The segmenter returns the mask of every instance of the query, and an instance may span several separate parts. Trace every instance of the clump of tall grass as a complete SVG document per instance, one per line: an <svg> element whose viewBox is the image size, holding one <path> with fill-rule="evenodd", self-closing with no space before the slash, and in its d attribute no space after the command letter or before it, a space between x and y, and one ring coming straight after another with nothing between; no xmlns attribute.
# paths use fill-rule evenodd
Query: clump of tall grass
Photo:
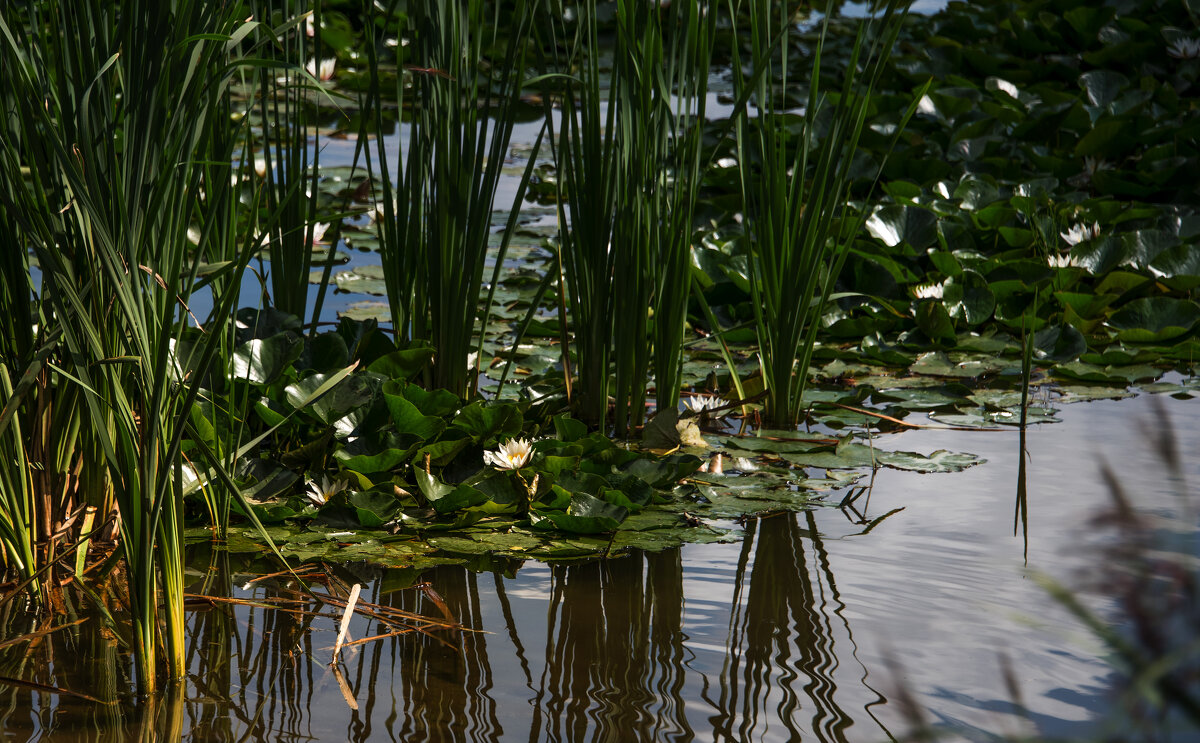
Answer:
<svg viewBox="0 0 1200 743"><path fill-rule="evenodd" d="M536 1L518 0L510 5L472 0L461 2L421 0L407 4L401 33L408 35L406 70L397 70L395 98L410 109L406 116L408 151L390 157L382 138L377 139L371 173L383 186L382 215L376 222L392 320L398 338L430 341L436 350L431 385L473 398L479 362L469 363L478 331L480 344L486 323L477 310L492 229L493 209L525 78L526 57ZM379 44L372 38L368 50L373 82L364 100L365 120L382 131L385 94L380 85ZM515 193L512 217L506 222L495 261L499 267L516 224L516 215L532 170L528 168ZM392 17L395 4L383 12Z"/></svg>
<svg viewBox="0 0 1200 743"><path fill-rule="evenodd" d="M276 63L257 68L257 89L259 100L261 149L243 156L256 163L256 171L261 170L263 192L262 207L276 217L262 239L270 262L268 273L272 306L282 312L304 318L308 309L309 282L314 240L318 222L318 180L321 146L319 130L311 125L315 106L310 100L317 94L310 85L313 75L305 70L305 63L320 58L319 34L315 37L316 47L310 55L304 20L312 3L308 0L256 0L250 3L254 16L264 21L261 32L269 42L262 45L261 56ZM320 309L317 305L311 319L316 323Z"/></svg>
<svg viewBox="0 0 1200 743"><path fill-rule="evenodd" d="M611 72L602 68L603 46L595 1L579 4L573 35L567 33L565 6L556 5L552 44L567 50L558 67L575 71L561 86L561 131L556 151L562 275L569 306L578 378L573 405L580 416L593 423L605 422L610 396L615 400L614 425L620 436L643 420L650 362L653 356L658 405L674 408L679 399L681 350L690 284L690 257L694 210L702 176L701 155L709 69L716 26L716 9L708 2L661 4L618 0Z"/></svg>
<svg viewBox="0 0 1200 743"><path fill-rule="evenodd" d="M905 3L889 0L881 12L861 22L838 88L826 91L823 83L825 42L830 26L829 15L821 20L817 44L812 49L805 107L800 114L789 111L781 95L795 86L791 37L798 32L788 3L752 0L744 4L749 20L750 73L743 66L742 52L736 43L732 50L735 87L740 104L752 101L759 115L752 118L744 108L736 118L735 139L750 260L752 301L767 395L765 418L772 425L790 425L798 420L820 318L863 219L849 204L852 166L872 104L872 96L907 12ZM735 23L743 16L743 2L731 1L731 17ZM921 92L895 128L898 135L914 111Z"/></svg>
<svg viewBox="0 0 1200 743"><path fill-rule="evenodd" d="M47 576L61 555L57 545L89 535L68 528L88 506L119 511L121 556L127 579L131 628L112 627L133 646L138 688L147 693L158 686L160 652L172 679L184 674L182 533L183 445L205 378L220 358L243 272L258 242L235 236L237 193L230 187L238 134L231 134L230 85L247 62L242 56L259 26L240 3L84 0L70 3L24 3L21 13L0 10L0 66L6 70L5 127L0 127L0 212L6 214L3 316L16 327L0 361L4 408L0 418L0 510L7 566L28 577ZM212 291L212 311L196 319L189 302L202 284ZM41 286L32 285L28 264L30 252L41 268Z"/></svg>

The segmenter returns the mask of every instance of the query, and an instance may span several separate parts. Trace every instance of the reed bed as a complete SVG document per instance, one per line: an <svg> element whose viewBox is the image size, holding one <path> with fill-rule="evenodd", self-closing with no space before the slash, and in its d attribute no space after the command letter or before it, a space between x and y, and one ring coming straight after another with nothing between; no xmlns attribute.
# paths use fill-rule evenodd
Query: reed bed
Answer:
<svg viewBox="0 0 1200 743"><path fill-rule="evenodd" d="M321 8L296 0L251 0L231 3L86 0L13 4L0 11L0 62L9 83L0 93L9 125L0 130L0 538L6 576L45 608L57 587L72 579L98 603L111 629L133 649L136 687L145 694L184 674L183 528L189 496L196 492L216 537L223 538L236 513L270 546L237 469L299 411L338 387L356 366L335 369L302 392L287 391L292 413L278 414L251 383L255 357L237 347L272 317L293 316L314 343L333 261L313 263L313 245L326 217L335 236L346 213L324 213L319 192L322 140L313 125L314 100L335 100L320 82L321 33L307 34L309 12L320 29ZM535 147L551 142L559 236L553 281L559 290L562 366L569 407L590 424L629 437L644 421L650 379L660 409L678 406L697 230L696 204L715 154L731 140L738 155L769 420L795 422L821 308L830 295L858 217L846 208L851 160L866 118L871 91L903 17L897 1L861 32L842 88L823 93L818 46L801 135L786 134L775 86L788 87L787 7L763 0L742 4L616 2L614 24L603 28L596 2L421 0L382 7L381 16L406 40L403 52L386 52L381 24L365 28L365 80L358 100L359 152L378 203L375 219L396 349L431 348L433 360L420 382L469 402L476 397L491 300L536 164L529 158L493 252L495 200L519 109L539 95L547 116ZM715 146L705 117L721 15L750 19L750 57L745 67L736 44L731 50L739 103ZM128 629L90 585L116 572L127 582ZM407 152L391 152L380 133L392 105L407 136ZM249 268L258 270L258 297L243 296ZM309 301L313 268L321 267L315 304ZM92 549L118 535L115 553Z"/></svg>

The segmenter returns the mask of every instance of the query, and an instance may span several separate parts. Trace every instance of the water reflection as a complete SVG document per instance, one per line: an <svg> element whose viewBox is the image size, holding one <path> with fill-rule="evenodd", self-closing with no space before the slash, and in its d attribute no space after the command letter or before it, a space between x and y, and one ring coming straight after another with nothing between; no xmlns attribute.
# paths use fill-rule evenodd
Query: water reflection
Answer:
<svg viewBox="0 0 1200 743"><path fill-rule="evenodd" d="M726 659L712 721L717 740L740 741L761 738L762 731L781 721L790 741L812 737L820 741L841 741L854 720L838 704L835 673L839 665L839 654L835 647L835 637L841 633L852 648L845 656L855 658L851 630L842 614L843 606L812 512L800 515L790 514L763 519L748 527L737 569L734 608L730 618ZM873 703L885 700L876 693ZM864 668L861 682L866 685Z"/></svg>
<svg viewBox="0 0 1200 743"><path fill-rule="evenodd" d="M548 568L541 601L531 601L523 581L493 577L494 586L479 587L488 577L446 568L428 576L462 624L475 629L452 644L430 638L373 647L359 671L369 687L364 710L375 709L392 739L576 741L581 740L688 740L712 730L716 740L791 740L812 735L818 740L842 740L852 720L837 700L839 654L854 658L853 642L826 553L810 516L782 515L750 525L737 562L723 654L699 656L690 649L685 620L684 562L680 551ZM418 592L398 591L391 596L400 609L429 610L427 599ZM347 732L351 739L366 740L370 724ZM507 588L514 583L522 593L515 608ZM883 700L871 691L867 706ZM850 644L846 650L835 649L835 640ZM867 674L860 666L855 675L860 682Z"/></svg>
<svg viewBox="0 0 1200 743"><path fill-rule="evenodd" d="M1023 550L1022 555L1024 563L1028 566L1029 534L1027 476L1027 464L1029 453L1026 444L1027 427L1023 424L1019 430L1018 468L1016 490L1016 499L1014 513L1014 524L1013 528L1014 536L1019 532L1022 538Z"/></svg>
<svg viewBox="0 0 1200 743"><path fill-rule="evenodd" d="M533 683L533 712L528 739L553 741L639 739L683 740L693 737L681 696L684 674L682 567L678 550L649 559L622 559L555 568L553 575L545 645L546 664Z"/></svg>
<svg viewBox="0 0 1200 743"><path fill-rule="evenodd" d="M551 566L532 563L491 572L472 572L456 566L437 569L397 587L395 578L376 574L364 593L373 603L424 614L452 613L466 629L455 633L419 633L351 646L336 669L328 666L337 615L293 612L265 606L199 602L189 617L187 686L140 705L73 703L28 689L1 687L8 707L0 715L6 734L19 729L40 740L353 741L448 741L717 740L842 740L863 709L883 701L866 683L827 554L811 514L786 514L748 523L744 543L724 548L725 562L689 562L684 551ZM204 545L190 555L195 579L188 591L215 597L269 598L289 591L286 581L261 581L248 591L238 587L239 566ZM128 660L94 631L59 638L92 658L90 691L111 700L128 687ZM3 655L0 675L39 679L15 656ZM362 639L379 631L361 617L352 626L351 635ZM850 683L859 713L848 712L840 686ZM61 669L50 667L42 680L66 684ZM687 579L712 569L713 584ZM726 597L711 596L710 584L732 593Z"/></svg>

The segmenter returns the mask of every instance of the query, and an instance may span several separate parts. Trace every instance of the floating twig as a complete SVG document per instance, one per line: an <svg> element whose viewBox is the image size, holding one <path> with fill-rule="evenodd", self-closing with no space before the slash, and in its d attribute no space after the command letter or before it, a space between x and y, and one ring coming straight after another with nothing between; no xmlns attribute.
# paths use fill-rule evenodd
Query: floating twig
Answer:
<svg viewBox="0 0 1200 743"><path fill-rule="evenodd" d="M350 621L362 587L361 584L356 583L351 589L340 624L338 635L333 651L331 664L336 664L342 646L345 641L349 629Z"/></svg>

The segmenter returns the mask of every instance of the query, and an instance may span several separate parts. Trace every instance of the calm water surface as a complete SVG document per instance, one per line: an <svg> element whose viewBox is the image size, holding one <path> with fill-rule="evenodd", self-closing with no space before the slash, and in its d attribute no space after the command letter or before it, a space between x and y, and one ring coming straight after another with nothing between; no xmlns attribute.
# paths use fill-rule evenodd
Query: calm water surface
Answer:
<svg viewBox="0 0 1200 743"><path fill-rule="evenodd" d="M557 566L512 562L490 573L445 566L422 575L469 631L460 634L412 635L360 646L342 659L346 695L328 666L335 630L333 618L302 619L267 609L214 610L190 615L191 675L184 689L152 705L99 707L32 690L0 686L0 740L519 741L882 741L909 731L899 691L908 690L928 722L943 726L950 738L1032 733L1067 736L1095 733L1111 703L1112 672L1096 642L1045 594L1033 577L1045 573L1069 581L1087 571L1103 538L1088 520L1108 502L1097 464L1109 461L1141 508L1177 513L1172 489L1145 445L1141 425L1158 426L1150 397L1070 405L1062 410L1063 423L1031 428L1027 440L1027 529L1015 521L1019 444L1017 432L914 431L881 439L880 446L930 451L943 448L981 453L989 462L957 475L926 475L880 470L868 503L856 502L868 520L893 512L867 532L857 515L830 508L749 521L741 544L688 546L664 553ZM210 592L252 597L270 594L270 587L236 588L248 578L222 557L196 553L191 564ZM432 615L439 607L417 588L392 589L398 578L351 567L367 579L370 600ZM104 659L112 645L98 638L64 644L52 682L81 689L71 670L80 659ZM1183 453L1200 450L1193 402L1154 397L1168 405ZM1005 662L1012 668L1028 718L1017 715L1002 675ZM97 697L124 681L111 679L82 688ZM376 631L357 618L350 634L362 638ZM1090 597L1092 606L1111 612L1104 597ZM1187 462L1194 483L1198 464Z"/></svg>

